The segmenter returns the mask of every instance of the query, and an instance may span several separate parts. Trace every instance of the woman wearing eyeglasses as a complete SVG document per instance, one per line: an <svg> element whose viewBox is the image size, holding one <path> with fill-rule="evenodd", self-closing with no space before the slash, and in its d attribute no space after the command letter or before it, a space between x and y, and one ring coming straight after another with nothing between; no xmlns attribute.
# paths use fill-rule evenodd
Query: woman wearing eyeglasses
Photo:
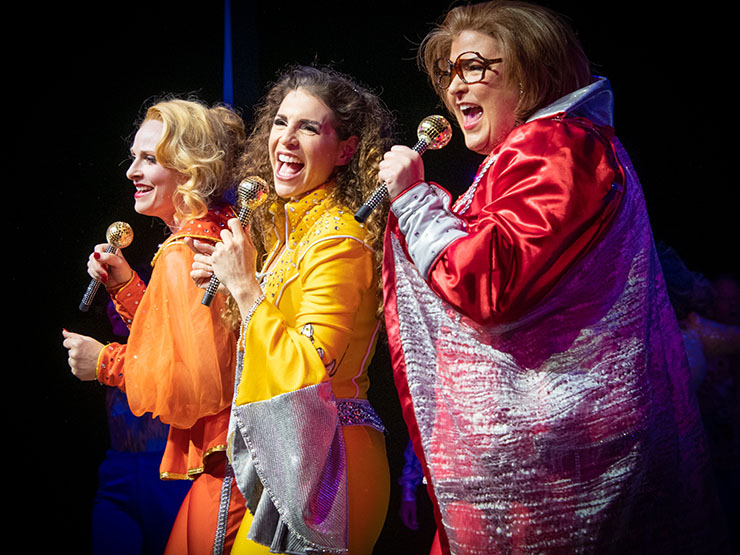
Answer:
<svg viewBox="0 0 740 555"><path fill-rule="evenodd" d="M612 128L612 94L607 80L590 75L589 63L571 29L556 14L526 3L506 1L457 7L424 39L418 55L437 91L461 128L467 148L485 157L471 186L453 205L447 192L426 180L420 155L397 145L383 159L379 177L387 183L392 202L384 272L386 320L396 381L415 451L422 462L435 506L441 550L457 553L556 552L664 552L714 550L716 515L713 492L706 479L703 431L688 386L689 375L679 331L668 302L638 179Z"/></svg>

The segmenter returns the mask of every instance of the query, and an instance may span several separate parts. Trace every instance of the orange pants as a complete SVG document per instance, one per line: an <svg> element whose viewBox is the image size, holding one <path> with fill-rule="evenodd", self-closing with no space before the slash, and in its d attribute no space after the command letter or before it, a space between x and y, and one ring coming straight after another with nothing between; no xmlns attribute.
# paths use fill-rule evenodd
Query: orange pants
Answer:
<svg viewBox="0 0 740 555"><path fill-rule="evenodd" d="M347 460L347 473L349 493L349 555L370 555L384 525L390 496L390 477L384 436L380 432L365 426L348 426L343 428ZM269 548L248 540L246 536L252 521L252 514L247 510L232 551L232 555L246 555L269 554Z"/></svg>
<svg viewBox="0 0 740 555"><path fill-rule="evenodd" d="M217 532L220 506L226 466L225 455L219 453L210 456L224 458L214 464L209 464L208 471L201 474L193 483L181 506L172 529L165 552L166 555L212 555ZM228 511L225 526L224 548L223 553L228 555L234 542L239 526L246 511L245 502L234 481L232 481Z"/></svg>

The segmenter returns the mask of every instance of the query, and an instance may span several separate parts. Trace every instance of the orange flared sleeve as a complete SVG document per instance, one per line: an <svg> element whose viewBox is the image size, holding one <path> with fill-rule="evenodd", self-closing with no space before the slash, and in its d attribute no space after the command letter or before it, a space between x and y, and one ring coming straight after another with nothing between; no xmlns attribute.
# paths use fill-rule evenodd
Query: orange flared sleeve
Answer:
<svg viewBox="0 0 740 555"><path fill-rule="evenodd" d="M203 293L189 278L194 254L186 245L178 241L173 241L165 246L159 255L149 286L137 309L128 342L124 366L125 388L132 412L138 416L149 411L166 423L179 428L189 428L201 417L216 414L229 406L233 391L233 374L235 351L235 336L225 325L221 317L225 298L218 294L209 308L201 303Z"/></svg>

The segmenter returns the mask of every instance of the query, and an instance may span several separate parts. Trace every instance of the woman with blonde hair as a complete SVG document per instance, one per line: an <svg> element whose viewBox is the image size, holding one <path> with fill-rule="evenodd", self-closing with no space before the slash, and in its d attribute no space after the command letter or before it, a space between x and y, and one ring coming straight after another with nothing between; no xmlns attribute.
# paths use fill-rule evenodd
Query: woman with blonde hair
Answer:
<svg viewBox="0 0 740 555"><path fill-rule="evenodd" d="M95 380L124 390L133 414L150 413L171 426L160 469L160 478L194 480L192 486L179 511L167 545L168 554L228 552L245 509L243 499L233 485L225 454L230 402L233 394L236 332L226 321L227 308L223 297L207 308L201 304L202 293L188 277L194 255L185 242L188 238L215 243L229 218L235 216L225 197L233 187L235 165L244 145L245 133L242 119L232 110L223 106L209 107L195 100L167 99L151 106L140 124L131 148L132 161L125 175L135 184L134 203L136 212L161 219L172 232L154 256L152 277L147 287L120 253L107 253L105 244L96 246L88 261L88 274L104 283L121 316L131 329L127 344L102 344L89 337L64 331L64 346L69 349L69 362L73 373L81 380Z"/></svg>
<svg viewBox="0 0 740 555"><path fill-rule="evenodd" d="M345 75L330 69L299 66L286 71L271 88L259 108L241 166L243 176L258 175L270 184L271 201L255 214L250 235L234 219L222 234L223 242L197 256L192 275L202 285L215 273L237 302L242 317L230 446L235 475L249 509L232 553L371 553L384 523L389 497L389 473L382 423L367 400L369 366L379 331L379 267L385 217L381 211L363 226L352 216L377 185L378 164L391 141L391 116L375 95Z"/></svg>

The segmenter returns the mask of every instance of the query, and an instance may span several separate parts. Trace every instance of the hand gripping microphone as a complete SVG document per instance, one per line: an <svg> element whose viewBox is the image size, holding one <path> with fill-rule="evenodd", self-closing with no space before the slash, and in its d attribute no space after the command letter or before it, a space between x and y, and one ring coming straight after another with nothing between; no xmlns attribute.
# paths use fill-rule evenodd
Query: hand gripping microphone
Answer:
<svg viewBox="0 0 740 555"><path fill-rule="evenodd" d="M431 115L422 120L417 129L418 142L414 145L413 150L421 155L428 149L436 150L448 145L452 132L450 124L444 117L437 115ZM380 204L387 194L387 185L383 182L356 212L354 216L357 222L364 223L374 209Z"/></svg>
<svg viewBox="0 0 740 555"><path fill-rule="evenodd" d="M253 176L245 179L238 185L238 195L240 210L238 215L238 219L243 226L247 224L253 210L260 206L267 199L267 184L263 179L257 176ZM200 303L207 306L210 306L221 281L213 274Z"/></svg>
<svg viewBox="0 0 740 555"><path fill-rule="evenodd" d="M120 248L124 248L130 245L133 239L133 231L130 224L120 221L111 224L108 228L106 234L108 245L106 252L111 253L115 252ZM88 311L101 283L100 280L92 279L85 293L79 306L79 310L83 312Z"/></svg>

